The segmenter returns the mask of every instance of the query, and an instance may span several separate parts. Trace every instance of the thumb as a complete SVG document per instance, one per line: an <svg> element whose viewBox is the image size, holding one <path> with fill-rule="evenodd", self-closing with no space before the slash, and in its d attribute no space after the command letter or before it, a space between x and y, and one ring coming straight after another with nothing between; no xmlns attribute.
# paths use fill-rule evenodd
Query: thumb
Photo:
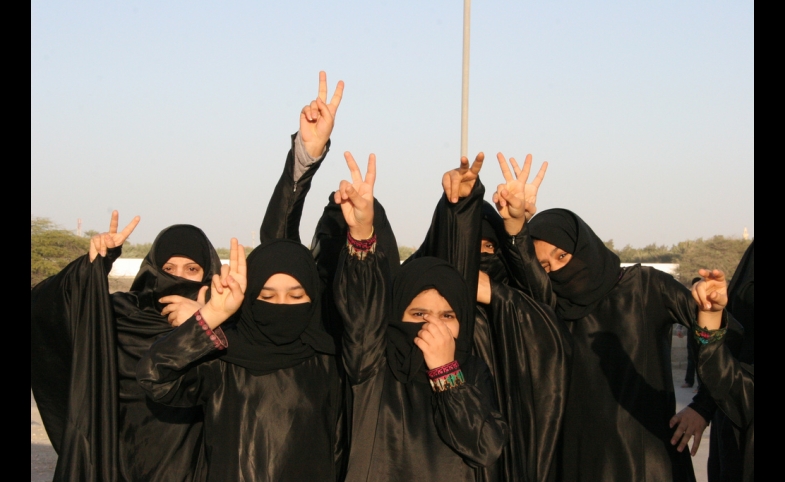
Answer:
<svg viewBox="0 0 785 482"><path fill-rule="evenodd" d="M205 305L206 303L206 295L208 288L207 286L203 286L199 291L197 298L197 302L201 305Z"/></svg>

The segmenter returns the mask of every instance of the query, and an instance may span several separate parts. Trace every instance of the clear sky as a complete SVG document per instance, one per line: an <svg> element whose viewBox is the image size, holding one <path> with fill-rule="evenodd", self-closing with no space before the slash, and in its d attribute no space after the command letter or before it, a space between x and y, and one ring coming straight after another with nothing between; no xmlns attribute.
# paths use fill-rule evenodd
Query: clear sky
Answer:
<svg viewBox="0 0 785 482"><path fill-rule="evenodd" d="M47 217L72 230L81 217L84 229L107 230L111 209L119 210L122 223L138 213L143 219L130 241L147 243L168 224L191 223L202 227L217 246L228 246L230 236L250 245L280 172L302 107L316 96L319 69L327 71L330 94L339 78L347 84L332 136L332 149L314 182L300 230L307 243L329 194L348 174L342 154L346 149L363 161L371 151L379 158L376 196L385 206L401 245L419 245L441 192L441 175L459 161L462 39L462 1L396 1L78 2L31 1L31 216ZM551 164L538 201L539 210L563 206L579 213L603 239L614 239L616 246L662 244L718 234L740 236L745 226L754 237L754 3L747 1L580 2L474 1L472 7L469 151L487 153L482 178L490 193L502 179L494 154L500 151L521 161L527 153Z"/></svg>

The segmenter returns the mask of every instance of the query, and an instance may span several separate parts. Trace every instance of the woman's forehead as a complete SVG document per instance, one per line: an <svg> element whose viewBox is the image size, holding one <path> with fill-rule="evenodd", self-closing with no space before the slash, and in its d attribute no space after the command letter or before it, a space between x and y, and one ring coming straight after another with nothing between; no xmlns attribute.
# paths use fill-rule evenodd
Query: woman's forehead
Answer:
<svg viewBox="0 0 785 482"><path fill-rule="evenodd" d="M435 311L452 311L452 308L447 300L434 288L429 288L421 292L413 298L409 305L411 307L426 308Z"/></svg>

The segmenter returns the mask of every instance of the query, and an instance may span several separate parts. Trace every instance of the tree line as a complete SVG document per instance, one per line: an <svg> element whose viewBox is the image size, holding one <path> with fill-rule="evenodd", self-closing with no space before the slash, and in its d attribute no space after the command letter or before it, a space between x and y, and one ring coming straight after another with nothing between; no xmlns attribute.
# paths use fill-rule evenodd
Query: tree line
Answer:
<svg viewBox="0 0 785 482"><path fill-rule="evenodd" d="M669 247L662 245L651 244L642 248L634 248L628 245L621 249L616 249L613 240L606 241L606 246L617 254L623 263L678 263L679 267L676 273L676 279L689 286L700 268L720 268L731 277L743 253L752 241L733 237L715 236L711 238L684 241ZM90 238L98 232L88 231L82 236L78 236L71 231L63 229L46 218L31 217L31 287L44 279L57 273L69 263L88 251ZM135 243L125 242L122 255L125 258L144 258L150 249L152 243ZM408 258L417 248L401 246L398 252L402 261ZM220 257L226 260L229 256L229 248L216 248ZM246 247L246 254L250 253L251 247Z"/></svg>

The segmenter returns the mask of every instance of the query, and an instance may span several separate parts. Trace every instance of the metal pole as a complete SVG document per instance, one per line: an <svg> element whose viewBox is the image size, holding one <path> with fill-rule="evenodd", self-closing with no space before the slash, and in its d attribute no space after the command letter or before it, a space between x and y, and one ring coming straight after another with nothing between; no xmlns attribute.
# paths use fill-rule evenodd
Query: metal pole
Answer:
<svg viewBox="0 0 785 482"><path fill-rule="evenodd" d="M469 65L470 43L470 18L471 0L464 0L463 37L462 81L462 95L461 118L461 156L468 156L468 116L469 94Z"/></svg>

